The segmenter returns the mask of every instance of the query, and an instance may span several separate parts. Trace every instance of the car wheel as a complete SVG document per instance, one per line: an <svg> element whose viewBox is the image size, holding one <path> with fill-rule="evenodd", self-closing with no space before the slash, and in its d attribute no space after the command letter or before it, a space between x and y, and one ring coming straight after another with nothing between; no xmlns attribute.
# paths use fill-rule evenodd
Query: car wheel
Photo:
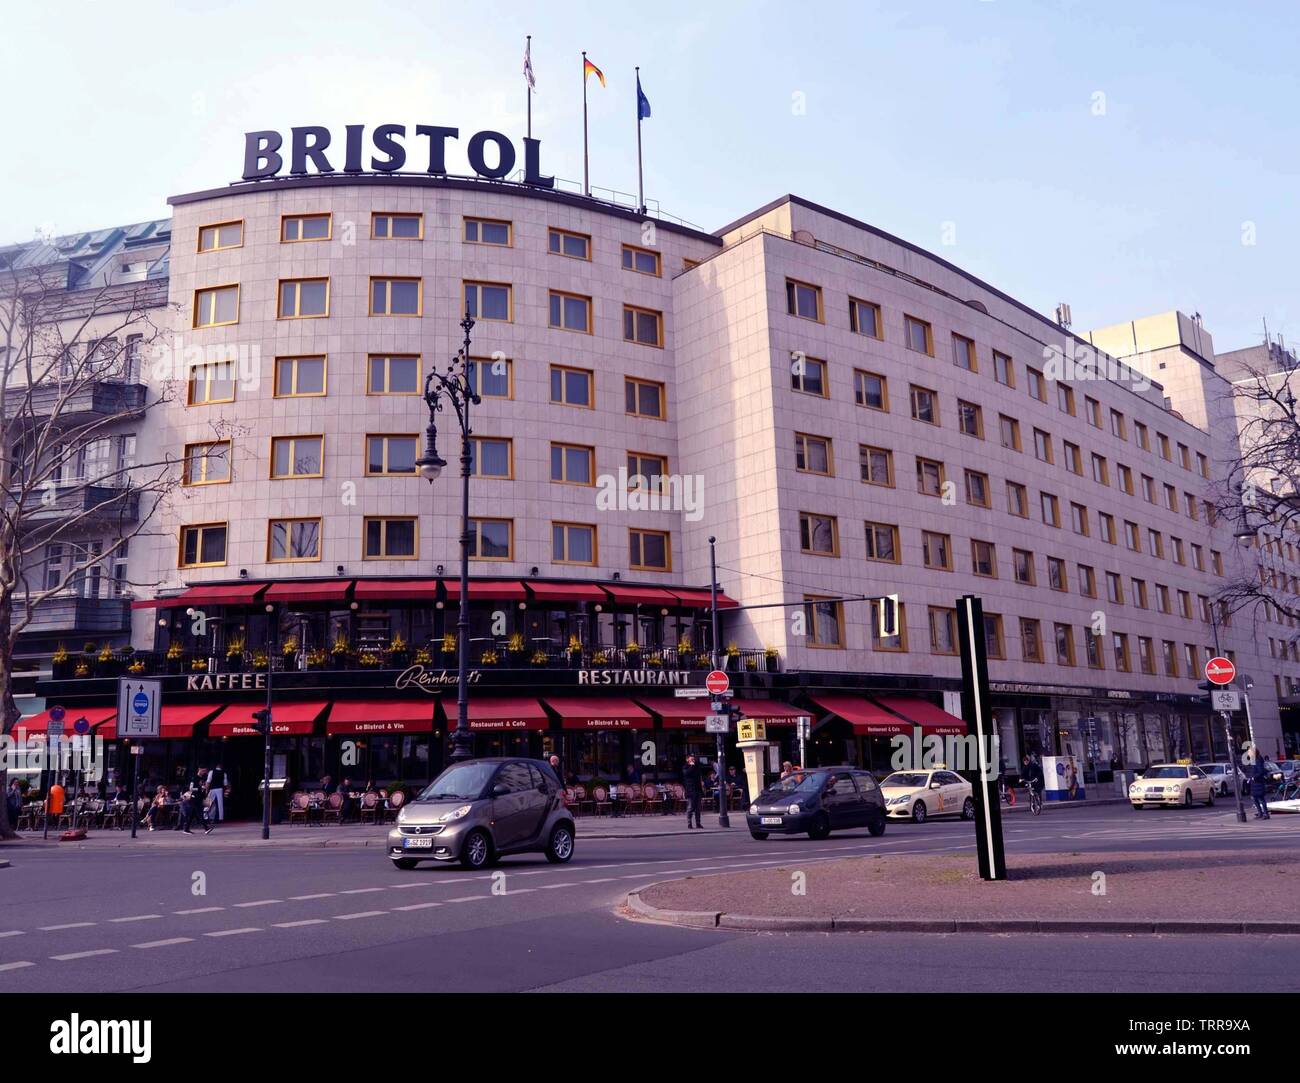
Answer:
<svg viewBox="0 0 1300 1083"><path fill-rule="evenodd" d="M393 858L393 865L400 870L411 870L417 867L417 860L408 858Z"/></svg>
<svg viewBox="0 0 1300 1083"><path fill-rule="evenodd" d="M808 832L809 837L815 840L821 840L827 838L831 832L831 828L828 815L824 811L818 813L814 819L812 827Z"/></svg>
<svg viewBox="0 0 1300 1083"><path fill-rule="evenodd" d="M886 829L886 816L882 813L868 822L868 830L871 836L878 837L884 834Z"/></svg>
<svg viewBox="0 0 1300 1083"><path fill-rule="evenodd" d="M545 850L545 856L550 863L565 863L571 859L574 849L574 838L572 828L566 823L557 824L552 831Z"/></svg>
<svg viewBox="0 0 1300 1083"><path fill-rule="evenodd" d="M962 820L973 820L975 815L975 810L973 798L969 797L964 800L961 816Z"/></svg>
<svg viewBox="0 0 1300 1083"><path fill-rule="evenodd" d="M1215 793L1212 787L1208 792L1206 801L1207 807L1213 807L1215 803Z"/></svg>
<svg viewBox="0 0 1300 1083"><path fill-rule="evenodd" d="M464 867L472 869L482 869L492 862L492 847L490 838L487 833L481 829L475 829L466 838L463 844L460 856L460 862Z"/></svg>
<svg viewBox="0 0 1300 1083"><path fill-rule="evenodd" d="M1184 807L1190 809L1193 804L1193 798L1191 789L1189 786L1184 792L1184 796L1183 803Z"/></svg>
<svg viewBox="0 0 1300 1083"><path fill-rule="evenodd" d="M912 810L911 817L914 823L920 824L926 821L928 814L928 809L924 802L918 800L914 805Z"/></svg>
<svg viewBox="0 0 1300 1083"><path fill-rule="evenodd" d="M1132 807L1133 811L1138 812L1142 811L1143 805L1134 803L1131 807Z"/></svg>
<svg viewBox="0 0 1300 1083"><path fill-rule="evenodd" d="M764 831L755 830L751 829L750 831L751 837L757 840L764 840L769 837L769 833Z"/></svg>

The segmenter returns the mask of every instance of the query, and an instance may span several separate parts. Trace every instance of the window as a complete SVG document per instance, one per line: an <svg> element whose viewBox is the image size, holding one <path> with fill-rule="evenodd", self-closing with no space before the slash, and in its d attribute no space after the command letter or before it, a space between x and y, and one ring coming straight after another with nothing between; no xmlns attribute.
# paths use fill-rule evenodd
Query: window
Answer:
<svg viewBox="0 0 1300 1083"><path fill-rule="evenodd" d="M984 627L986 654L988 659L1001 659L1005 658L1002 618L1000 614L984 613Z"/></svg>
<svg viewBox="0 0 1300 1083"><path fill-rule="evenodd" d="M1008 502L1008 511L1011 515L1023 518L1029 518L1027 488L1021 484L1007 481L1006 485Z"/></svg>
<svg viewBox="0 0 1300 1083"><path fill-rule="evenodd" d="M587 235L551 227L548 231L548 245L550 253L576 259L591 261L591 238Z"/></svg>
<svg viewBox="0 0 1300 1083"><path fill-rule="evenodd" d="M850 297L849 302L850 328L855 333L878 339L883 338L880 306L875 304Z"/></svg>
<svg viewBox="0 0 1300 1083"><path fill-rule="evenodd" d="M855 400L857 405L888 412L888 401L887 382L885 376L863 370L855 370L854 377Z"/></svg>
<svg viewBox="0 0 1300 1083"><path fill-rule="evenodd" d="M665 456L629 451L627 457L628 490L645 489L649 491L663 491L668 479L668 461Z"/></svg>
<svg viewBox="0 0 1300 1083"><path fill-rule="evenodd" d="M787 309L791 315L820 322L823 318L822 311L822 299L820 287L790 279L786 279Z"/></svg>
<svg viewBox="0 0 1300 1083"><path fill-rule="evenodd" d="M934 570L952 571L952 560L951 539L949 535L945 534L923 531L922 535L924 567Z"/></svg>
<svg viewBox="0 0 1300 1083"><path fill-rule="evenodd" d="M1064 384L1058 384L1058 408L1069 415L1074 417L1076 410L1074 392L1072 388Z"/></svg>
<svg viewBox="0 0 1300 1083"><path fill-rule="evenodd" d="M916 457L917 491L925 495L940 496L942 491L944 476L944 468L942 462Z"/></svg>
<svg viewBox="0 0 1300 1083"><path fill-rule="evenodd" d="M1198 452L1196 456L1197 458L1199 472L1202 477L1208 479L1209 477L1209 461L1206 455Z"/></svg>
<svg viewBox="0 0 1300 1083"><path fill-rule="evenodd" d="M222 522L200 524L182 527L180 535L179 567L193 567L221 565L226 563L227 524Z"/></svg>
<svg viewBox="0 0 1300 1083"><path fill-rule="evenodd" d="M1146 675L1156 675L1153 645L1153 640L1148 637L1138 637L1139 658L1140 672Z"/></svg>
<svg viewBox="0 0 1300 1083"><path fill-rule="evenodd" d="M510 284L466 281L464 285L464 308L469 315L480 321L511 322L513 318L512 303L512 288Z"/></svg>
<svg viewBox="0 0 1300 1083"><path fill-rule="evenodd" d="M1110 427L1113 435L1123 440L1127 439L1127 431L1125 417L1123 413L1114 409L1110 409Z"/></svg>
<svg viewBox="0 0 1300 1083"><path fill-rule="evenodd" d="M1224 575L1222 555L1219 551L1211 550L1211 558L1213 573L1221 577Z"/></svg>
<svg viewBox="0 0 1300 1083"><path fill-rule="evenodd" d="M646 249L624 244L621 251L622 265L623 269L657 277L661 277L661 261L659 253Z"/></svg>
<svg viewBox="0 0 1300 1083"><path fill-rule="evenodd" d="M970 339L954 333L952 337L954 364L958 367L973 372L978 371L975 343Z"/></svg>
<svg viewBox="0 0 1300 1083"><path fill-rule="evenodd" d="M1068 584L1066 566L1064 559L1053 557L1047 557L1048 581L1050 589L1061 592L1068 592Z"/></svg>
<svg viewBox="0 0 1300 1083"><path fill-rule="evenodd" d="M595 485L595 447L557 443L553 442L550 446L550 478L552 482L582 485Z"/></svg>
<svg viewBox="0 0 1300 1083"><path fill-rule="evenodd" d="M801 512L799 518L801 551L808 554L831 556L838 556L838 542L837 521L835 517Z"/></svg>
<svg viewBox="0 0 1300 1083"><path fill-rule="evenodd" d="M1114 517L1108 513L1099 512L1098 516L1100 535L1103 541L1109 544L1117 544L1117 538Z"/></svg>
<svg viewBox="0 0 1300 1083"><path fill-rule="evenodd" d="M1164 556L1164 547L1162 534L1158 531L1148 528L1148 552L1152 555L1162 560Z"/></svg>
<svg viewBox="0 0 1300 1083"><path fill-rule="evenodd" d="M597 561L596 552L596 527L591 524L556 522L552 524L553 562L565 564L595 565Z"/></svg>
<svg viewBox="0 0 1300 1083"><path fill-rule="evenodd" d="M1118 605L1124 605L1124 595L1121 576L1113 572L1106 572L1107 594L1107 598L1109 602Z"/></svg>
<svg viewBox="0 0 1300 1083"><path fill-rule="evenodd" d="M663 420L666 416L665 389L664 384L627 377L625 381L625 410L627 414L638 417Z"/></svg>
<svg viewBox="0 0 1300 1083"><path fill-rule="evenodd" d="M231 468L230 462L231 444L229 440L188 444L184 450L183 484L189 486L230 482Z"/></svg>
<svg viewBox="0 0 1300 1083"><path fill-rule="evenodd" d="M192 323L194 328L212 327L238 323L239 301L239 285L230 285L196 290L194 294L193 315Z"/></svg>
<svg viewBox="0 0 1300 1083"><path fill-rule="evenodd" d="M624 324L624 341L645 345L663 347L663 317L661 312L629 305L625 305L623 310Z"/></svg>
<svg viewBox="0 0 1300 1083"><path fill-rule="evenodd" d="M1172 548L1172 559L1175 564L1181 565L1185 565L1185 554L1184 543L1182 539L1171 535L1170 540Z"/></svg>
<svg viewBox="0 0 1300 1083"><path fill-rule="evenodd" d="M1130 521L1125 521L1125 528L1126 544L1131 551L1140 552L1141 548L1140 543L1140 536L1138 524Z"/></svg>
<svg viewBox="0 0 1300 1083"><path fill-rule="evenodd" d="M805 620L808 631L808 646L820 648L840 648L844 647L843 622L843 602L827 599L814 595L804 595Z"/></svg>
<svg viewBox="0 0 1300 1083"><path fill-rule="evenodd" d="M1043 661L1042 654L1040 623L1037 619L1020 618L1020 635L1022 646L1022 656L1025 661L1039 663Z"/></svg>
<svg viewBox="0 0 1300 1083"><path fill-rule="evenodd" d="M235 372L233 364L229 362L215 362L191 367L189 376L187 395L187 406L234 402L236 397Z"/></svg>
<svg viewBox="0 0 1300 1083"><path fill-rule="evenodd" d="M1184 492L1184 511L1187 517L1195 521L1198 519L1197 499L1192 493Z"/></svg>
<svg viewBox="0 0 1300 1083"><path fill-rule="evenodd" d="M1177 644L1172 641L1162 641L1163 654L1164 658L1164 671L1167 676L1175 677L1179 677L1179 668L1177 650Z"/></svg>
<svg viewBox="0 0 1300 1083"><path fill-rule="evenodd" d="M1141 480L1142 490L1144 499L1149 503L1156 505L1157 501L1154 478L1146 475L1142 475Z"/></svg>
<svg viewBox="0 0 1300 1083"><path fill-rule="evenodd" d="M367 393L374 395L415 395L420 393L420 357L416 355L369 355L368 360L368 374Z"/></svg>
<svg viewBox="0 0 1300 1083"><path fill-rule="evenodd" d="M1131 469L1126 465L1116 463L1119 488L1128 495L1133 495L1134 491L1133 475Z"/></svg>
<svg viewBox="0 0 1300 1083"><path fill-rule="evenodd" d="M1159 453L1161 457L1167 461L1172 461L1172 457L1170 447L1170 442L1168 436L1162 433L1157 432L1157 440Z"/></svg>
<svg viewBox="0 0 1300 1083"><path fill-rule="evenodd" d="M280 479L323 476L323 435L278 437L273 438L271 444L271 479Z"/></svg>
<svg viewBox="0 0 1300 1083"><path fill-rule="evenodd" d="M199 227L198 235L198 251L201 253L241 247L243 242L243 220L239 220Z"/></svg>
<svg viewBox="0 0 1300 1083"><path fill-rule="evenodd" d="M1077 580L1079 587L1079 593L1083 596L1091 598L1097 598L1097 590L1095 568L1080 563L1077 567Z"/></svg>
<svg viewBox="0 0 1300 1083"><path fill-rule="evenodd" d="M988 474L966 469L965 476L966 502L974 506L991 508L991 489Z"/></svg>
<svg viewBox="0 0 1300 1083"><path fill-rule="evenodd" d="M1150 450L1149 439L1149 432L1147 426L1143 423L1134 421L1134 430L1135 440L1139 447L1145 450Z"/></svg>
<svg viewBox="0 0 1300 1083"><path fill-rule="evenodd" d="M1075 533L1086 537L1090 535L1089 521L1087 508L1080 504L1071 502L1071 516L1072 528Z"/></svg>
<svg viewBox="0 0 1300 1083"><path fill-rule="evenodd" d="M1021 448L1019 420L1003 415L999 415L999 429L1001 446L1019 452Z"/></svg>
<svg viewBox="0 0 1300 1083"><path fill-rule="evenodd" d="M1167 484L1163 486L1166 506L1170 511L1177 513L1178 509L1178 496L1176 488L1172 485Z"/></svg>
<svg viewBox="0 0 1300 1083"><path fill-rule="evenodd" d="M966 435L983 439L982 410L978 405L958 399L958 413L959 431Z"/></svg>
<svg viewBox="0 0 1300 1083"><path fill-rule="evenodd" d="M1205 571L1204 554L1203 546L1192 542L1191 546L1192 562L1195 569L1201 571Z"/></svg>
<svg viewBox="0 0 1300 1083"><path fill-rule="evenodd" d="M415 463L418 455L418 439L416 435L371 435L366 437L367 456L366 465L366 476L414 476L417 472Z"/></svg>
<svg viewBox="0 0 1300 1083"><path fill-rule="evenodd" d="M995 380L1003 385L1014 388L1015 384L1013 360L1007 355L994 350L993 356Z"/></svg>
<svg viewBox="0 0 1300 1083"><path fill-rule="evenodd" d="M1130 582L1132 599L1135 606L1142 609L1149 608L1147 585L1145 580L1137 578L1131 578Z"/></svg>
<svg viewBox="0 0 1300 1083"><path fill-rule="evenodd" d="M1103 425L1101 407L1100 403L1095 399L1085 396L1085 403L1086 417L1089 424L1096 428L1100 429Z"/></svg>
<svg viewBox="0 0 1300 1083"><path fill-rule="evenodd" d="M311 278L304 279L280 280L279 285L277 318L282 319L311 318L320 318L328 316L329 308L329 278Z"/></svg>
<svg viewBox="0 0 1300 1083"><path fill-rule="evenodd" d="M373 212L371 238L376 239L412 239L419 240L423 238L423 215L419 213L390 213Z"/></svg>
<svg viewBox="0 0 1300 1083"><path fill-rule="evenodd" d="M930 424L939 425L939 419L937 395L934 391L911 384L910 388L911 408L911 415L913 419Z"/></svg>
<svg viewBox="0 0 1300 1083"><path fill-rule="evenodd" d="M1020 549L1013 549L1013 570L1015 582L1026 585L1036 585L1035 573L1034 556L1032 552Z"/></svg>
<svg viewBox="0 0 1300 1083"><path fill-rule="evenodd" d="M898 526L873 522L865 522L865 530L867 559L873 561L896 563L901 563Z"/></svg>
<svg viewBox="0 0 1300 1083"><path fill-rule="evenodd" d="M318 561L321 557L320 545L322 520L317 518L270 520L268 534L268 562Z"/></svg>
<svg viewBox="0 0 1300 1083"><path fill-rule="evenodd" d="M796 471L827 476L833 476L833 462L830 438L801 433L795 433Z"/></svg>
<svg viewBox="0 0 1300 1083"><path fill-rule="evenodd" d="M554 365L550 366L550 403L594 409L594 373L589 370Z"/></svg>
<svg viewBox="0 0 1300 1083"><path fill-rule="evenodd" d="M1084 639L1087 663L1088 667L1094 669L1104 669L1104 658L1102 642L1100 637L1092 633L1091 629L1084 629Z"/></svg>
<svg viewBox="0 0 1300 1083"><path fill-rule="evenodd" d="M1184 619L1193 619L1193 610L1190 592L1178 589L1177 593L1179 613Z"/></svg>
<svg viewBox="0 0 1300 1083"><path fill-rule="evenodd" d="M472 476L478 478L508 480L513 479L513 444L511 439L480 436L472 436L469 442L471 459L470 468Z"/></svg>
<svg viewBox="0 0 1300 1083"><path fill-rule="evenodd" d="M512 559L513 545L513 520L494 518L472 518L469 523L470 535L469 555L472 560L491 560L504 561Z"/></svg>
<svg viewBox="0 0 1300 1083"><path fill-rule="evenodd" d="M1046 383L1042 372L1031 368L1027 368L1028 385L1027 389L1030 396L1043 402L1047 401Z"/></svg>
<svg viewBox="0 0 1300 1083"><path fill-rule="evenodd" d="M1191 467L1190 458L1190 451L1187 445L1180 443L1177 446L1180 465L1185 469L1190 471Z"/></svg>
<svg viewBox="0 0 1300 1083"><path fill-rule="evenodd" d="M282 217L281 236L281 243L328 240L332 233L330 214L312 214L310 215L287 215Z"/></svg>
<svg viewBox="0 0 1300 1083"><path fill-rule="evenodd" d="M1066 468L1071 472L1081 476L1083 472L1082 468L1081 451L1077 445L1063 440L1062 445Z"/></svg>
<svg viewBox="0 0 1300 1083"><path fill-rule="evenodd" d="M973 539L971 543L972 565L972 574L983 577L997 578L996 552L994 543Z"/></svg>
<svg viewBox="0 0 1300 1083"><path fill-rule="evenodd" d="M859 454L860 476L863 482L870 484L893 487L894 483L892 451L881 448L859 445Z"/></svg>
<svg viewBox="0 0 1300 1083"><path fill-rule="evenodd" d="M551 290L549 294L549 327L583 333L592 333L592 301L590 297Z"/></svg>
<svg viewBox="0 0 1300 1083"><path fill-rule="evenodd" d="M668 532L633 529L629 531L630 559L630 567L635 570L671 571L671 551L670 536Z"/></svg>
<svg viewBox="0 0 1300 1083"><path fill-rule="evenodd" d="M1095 453L1091 457L1092 473L1094 481L1104 485L1109 485L1109 477L1108 464L1106 458Z"/></svg>
<svg viewBox="0 0 1300 1083"><path fill-rule="evenodd" d="M791 385L793 390L822 397L829 397L825 362L801 354L792 358L791 370L792 374Z"/></svg>
<svg viewBox="0 0 1300 1083"><path fill-rule="evenodd" d="M368 517L363 520L363 559L415 559L417 555L418 520L413 517Z"/></svg>
<svg viewBox="0 0 1300 1083"><path fill-rule="evenodd" d="M905 652L907 648L905 605L899 602L895 615L897 635L881 636L881 615L880 608L882 603L878 600L873 600L869 603L870 610L872 649L878 651L894 651Z"/></svg>
<svg viewBox="0 0 1300 1083"><path fill-rule="evenodd" d="M1054 640L1057 665L1073 667L1075 663L1074 646L1071 625L1056 623L1054 627Z"/></svg>
<svg viewBox="0 0 1300 1083"><path fill-rule="evenodd" d="M1038 459L1049 464L1053 463L1052 444L1050 434L1040 429L1034 428L1034 434L1035 454Z"/></svg>
<svg viewBox="0 0 1300 1083"><path fill-rule="evenodd" d="M905 344L908 349L932 356L934 355L932 328L930 324L909 315L904 315Z"/></svg>
<svg viewBox="0 0 1300 1083"><path fill-rule="evenodd" d="M957 635L957 619L955 610L929 606L928 613L931 653L941 655L954 655L958 654Z"/></svg>
<svg viewBox="0 0 1300 1083"><path fill-rule="evenodd" d="M1040 493L1041 517L1043 522L1048 525L1059 528L1060 524L1059 504L1057 496L1047 493Z"/></svg>
<svg viewBox="0 0 1300 1083"><path fill-rule="evenodd" d="M304 356L300 357L277 357L275 365L275 383L273 393L275 398L298 397L318 397L326 394L326 358L322 356Z"/></svg>
<svg viewBox="0 0 1300 1083"><path fill-rule="evenodd" d="M467 217L464 221L463 240L467 243L508 247L512 246L512 223L506 221Z"/></svg>
<svg viewBox="0 0 1300 1083"><path fill-rule="evenodd" d="M1156 604L1157 611L1167 615L1171 614L1170 599L1169 590L1167 586L1162 584L1155 584Z"/></svg>

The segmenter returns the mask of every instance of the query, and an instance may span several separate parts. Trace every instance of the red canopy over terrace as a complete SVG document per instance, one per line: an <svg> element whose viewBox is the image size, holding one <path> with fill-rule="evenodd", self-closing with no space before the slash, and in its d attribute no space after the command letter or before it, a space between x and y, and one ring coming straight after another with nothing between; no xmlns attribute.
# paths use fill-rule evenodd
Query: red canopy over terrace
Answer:
<svg viewBox="0 0 1300 1083"><path fill-rule="evenodd" d="M438 579L395 579L393 580L357 580L353 597L359 602L371 602L413 600L433 600L437 595Z"/></svg>
<svg viewBox="0 0 1300 1083"><path fill-rule="evenodd" d="M615 604L626 605L647 605L671 608L677 608L680 604L676 596L665 589L654 587L630 586L619 584L612 584L606 588L612 597Z"/></svg>
<svg viewBox="0 0 1300 1083"><path fill-rule="evenodd" d="M324 700L299 702L274 702L272 706L272 725L273 735L309 735L313 733L316 722L328 706ZM220 716L209 725L209 736L216 738L247 736L261 736L254 727L253 713L265 707L265 703L242 703L228 706Z"/></svg>
<svg viewBox="0 0 1300 1083"><path fill-rule="evenodd" d="M531 730L544 731L550 728L550 718L536 697L486 696L472 695L468 701L467 720L471 731L518 730ZM448 730L454 729L456 722L456 702L450 699L442 704L448 719Z"/></svg>
<svg viewBox="0 0 1300 1083"><path fill-rule="evenodd" d="M670 696L638 696L635 702L658 717L663 728L704 728L705 718L712 713L711 703L708 697L682 698Z"/></svg>
<svg viewBox="0 0 1300 1083"><path fill-rule="evenodd" d="M170 598L132 601L132 609L189 607L208 605L246 605L255 602L259 593L268 586L264 582L242 582L233 584L193 585L181 594Z"/></svg>
<svg viewBox="0 0 1300 1083"><path fill-rule="evenodd" d="M108 741L116 738L116 708L96 707L94 708L65 708L64 726L65 736L73 734L75 721L84 717L90 722L93 735L102 737ZM42 735L47 734L51 711L47 710L36 715L19 719L14 731L15 735L18 729L24 729L28 735Z"/></svg>
<svg viewBox="0 0 1300 1083"><path fill-rule="evenodd" d="M471 601L488 600L525 600L527 596L523 583L519 581L470 581L469 586L469 597ZM442 582L448 601L459 601L460 593L459 580L443 579Z"/></svg>
<svg viewBox="0 0 1300 1083"><path fill-rule="evenodd" d="M545 705L560 716L562 728L586 730L591 729L654 729L650 714L627 697L578 697L548 696L544 701Z"/></svg>
<svg viewBox="0 0 1300 1083"><path fill-rule="evenodd" d="M676 596L682 606L694 608L711 608L711 595L709 590L703 589L671 588L671 592ZM739 603L719 590L717 601L719 610L738 607Z"/></svg>
<svg viewBox="0 0 1300 1083"><path fill-rule="evenodd" d="M267 588L262 601L280 603L341 603L346 600L348 590L353 581L349 579L301 582L289 581L275 583Z"/></svg>
<svg viewBox="0 0 1300 1083"><path fill-rule="evenodd" d="M858 694L831 692L818 692L808 697L824 711L839 716L851 724L855 733L872 736L891 736L910 732L910 724L888 712L871 700Z"/></svg>
<svg viewBox="0 0 1300 1083"><path fill-rule="evenodd" d="M427 733L432 731L435 700L429 696L418 700L335 700L326 727L326 734L360 734Z"/></svg>
<svg viewBox="0 0 1300 1083"><path fill-rule="evenodd" d="M535 600L543 602L578 602L589 601L607 604L609 597L605 590L597 585L585 583L537 583L529 582L528 588Z"/></svg>
<svg viewBox="0 0 1300 1083"><path fill-rule="evenodd" d="M951 735L964 735L967 731L965 720L952 715L926 700L915 697L897 696L875 696L875 700L882 706L902 716L909 721L921 726L924 734Z"/></svg>

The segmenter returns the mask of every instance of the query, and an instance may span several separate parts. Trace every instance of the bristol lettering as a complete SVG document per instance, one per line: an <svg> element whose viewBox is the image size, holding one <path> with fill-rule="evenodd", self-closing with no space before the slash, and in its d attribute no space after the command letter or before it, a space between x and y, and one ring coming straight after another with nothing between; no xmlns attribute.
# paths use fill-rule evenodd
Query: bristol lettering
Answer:
<svg viewBox="0 0 1300 1083"><path fill-rule="evenodd" d="M337 173L341 155L343 174L359 174L367 172L394 173L404 171L410 151L428 175L446 175L447 141L459 140L459 128L417 124L408 140L408 127L398 124L381 124L370 132L368 146L365 125L347 125L341 147L333 144L329 129L317 125L291 128L288 153L290 176ZM487 179L502 179L513 173L518 159L514 143L503 133L489 130L472 134L465 147L469 165L474 174ZM244 180L261 180L279 175L285 164L283 134L272 129L245 133ZM542 188L554 188L554 177L541 174L539 139L523 139L524 183Z"/></svg>

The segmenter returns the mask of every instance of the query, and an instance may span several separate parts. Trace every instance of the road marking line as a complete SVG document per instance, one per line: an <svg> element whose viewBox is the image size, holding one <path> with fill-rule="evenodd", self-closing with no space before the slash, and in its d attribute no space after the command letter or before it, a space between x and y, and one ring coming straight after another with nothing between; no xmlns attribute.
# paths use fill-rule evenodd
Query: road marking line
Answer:
<svg viewBox="0 0 1300 1083"><path fill-rule="evenodd" d="M262 900L234 904L235 908L250 908L282 903L282 900L276 899L266 899Z"/></svg>
<svg viewBox="0 0 1300 1083"><path fill-rule="evenodd" d="M359 912L341 915L334 915L334 920L344 921L370 917L386 915L387 911L377 910L372 911Z"/></svg>
<svg viewBox="0 0 1300 1083"><path fill-rule="evenodd" d="M70 961L84 958L117 953L118 949L98 949L52 956L50 958L57 961Z"/></svg>
<svg viewBox="0 0 1300 1083"><path fill-rule="evenodd" d="M565 882L563 883L559 883L544 885L538 890L543 890L567 888L577 886L579 885L575 882Z"/></svg>
<svg viewBox="0 0 1300 1083"><path fill-rule="evenodd" d="M24 930L12 930L0 932L0 938L6 938L24 934Z"/></svg>
<svg viewBox="0 0 1300 1083"><path fill-rule="evenodd" d="M358 894L380 892L386 889L382 887L369 887L365 888L343 890L338 893L341 895L354 895Z"/></svg>
<svg viewBox="0 0 1300 1083"><path fill-rule="evenodd" d="M75 922L63 924L39 927L39 931L59 931L68 929L89 927L94 926L97 922Z"/></svg>
<svg viewBox="0 0 1300 1083"><path fill-rule="evenodd" d="M237 935L262 931L262 929L253 927L241 928L209 932L202 935L214 938Z"/></svg>
<svg viewBox="0 0 1300 1083"><path fill-rule="evenodd" d="M599 878L582 881L582 883L589 884L594 884L612 882L618 878L613 877L609 878Z"/></svg>
<svg viewBox="0 0 1300 1083"><path fill-rule="evenodd" d="M109 919L110 923L126 923L161 918L162 914L147 914Z"/></svg>
<svg viewBox="0 0 1300 1083"><path fill-rule="evenodd" d="M285 929L328 923L326 919L316 919L306 919L282 923L274 923L274 927Z"/></svg>
<svg viewBox="0 0 1300 1083"><path fill-rule="evenodd" d="M393 890L424 887L429 886L434 882L430 881L424 881L422 882L407 883L401 884L389 885L389 889L393 889Z"/></svg>
<svg viewBox="0 0 1300 1083"><path fill-rule="evenodd" d="M539 889L533 888L520 888L518 889L509 889L502 894L504 894L512 896L525 893L530 893Z"/></svg>
<svg viewBox="0 0 1300 1083"><path fill-rule="evenodd" d="M192 942L194 938L186 937L173 938L143 943L132 945L133 948L142 949L147 949L171 946L183 943Z"/></svg>
<svg viewBox="0 0 1300 1083"><path fill-rule="evenodd" d="M304 901L332 897L336 894L332 892L326 892L322 893L310 894L290 897L290 901Z"/></svg>
<svg viewBox="0 0 1300 1083"><path fill-rule="evenodd" d="M180 910L172 912L177 915L191 915L215 912L225 910L224 906L213 906L209 907Z"/></svg>
<svg viewBox="0 0 1300 1083"><path fill-rule="evenodd" d="M8 963L0 964L0 972L19 969L34 966L35 964L29 961L17 961Z"/></svg>
<svg viewBox="0 0 1300 1083"><path fill-rule="evenodd" d="M475 895L453 898L444 901L447 903L455 903L480 900L489 898L492 896L484 894L486 895Z"/></svg>
<svg viewBox="0 0 1300 1083"><path fill-rule="evenodd" d="M414 911L431 908L438 907L443 904L439 902L424 902L426 903L415 904L393 908L397 911L403 912Z"/></svg>

